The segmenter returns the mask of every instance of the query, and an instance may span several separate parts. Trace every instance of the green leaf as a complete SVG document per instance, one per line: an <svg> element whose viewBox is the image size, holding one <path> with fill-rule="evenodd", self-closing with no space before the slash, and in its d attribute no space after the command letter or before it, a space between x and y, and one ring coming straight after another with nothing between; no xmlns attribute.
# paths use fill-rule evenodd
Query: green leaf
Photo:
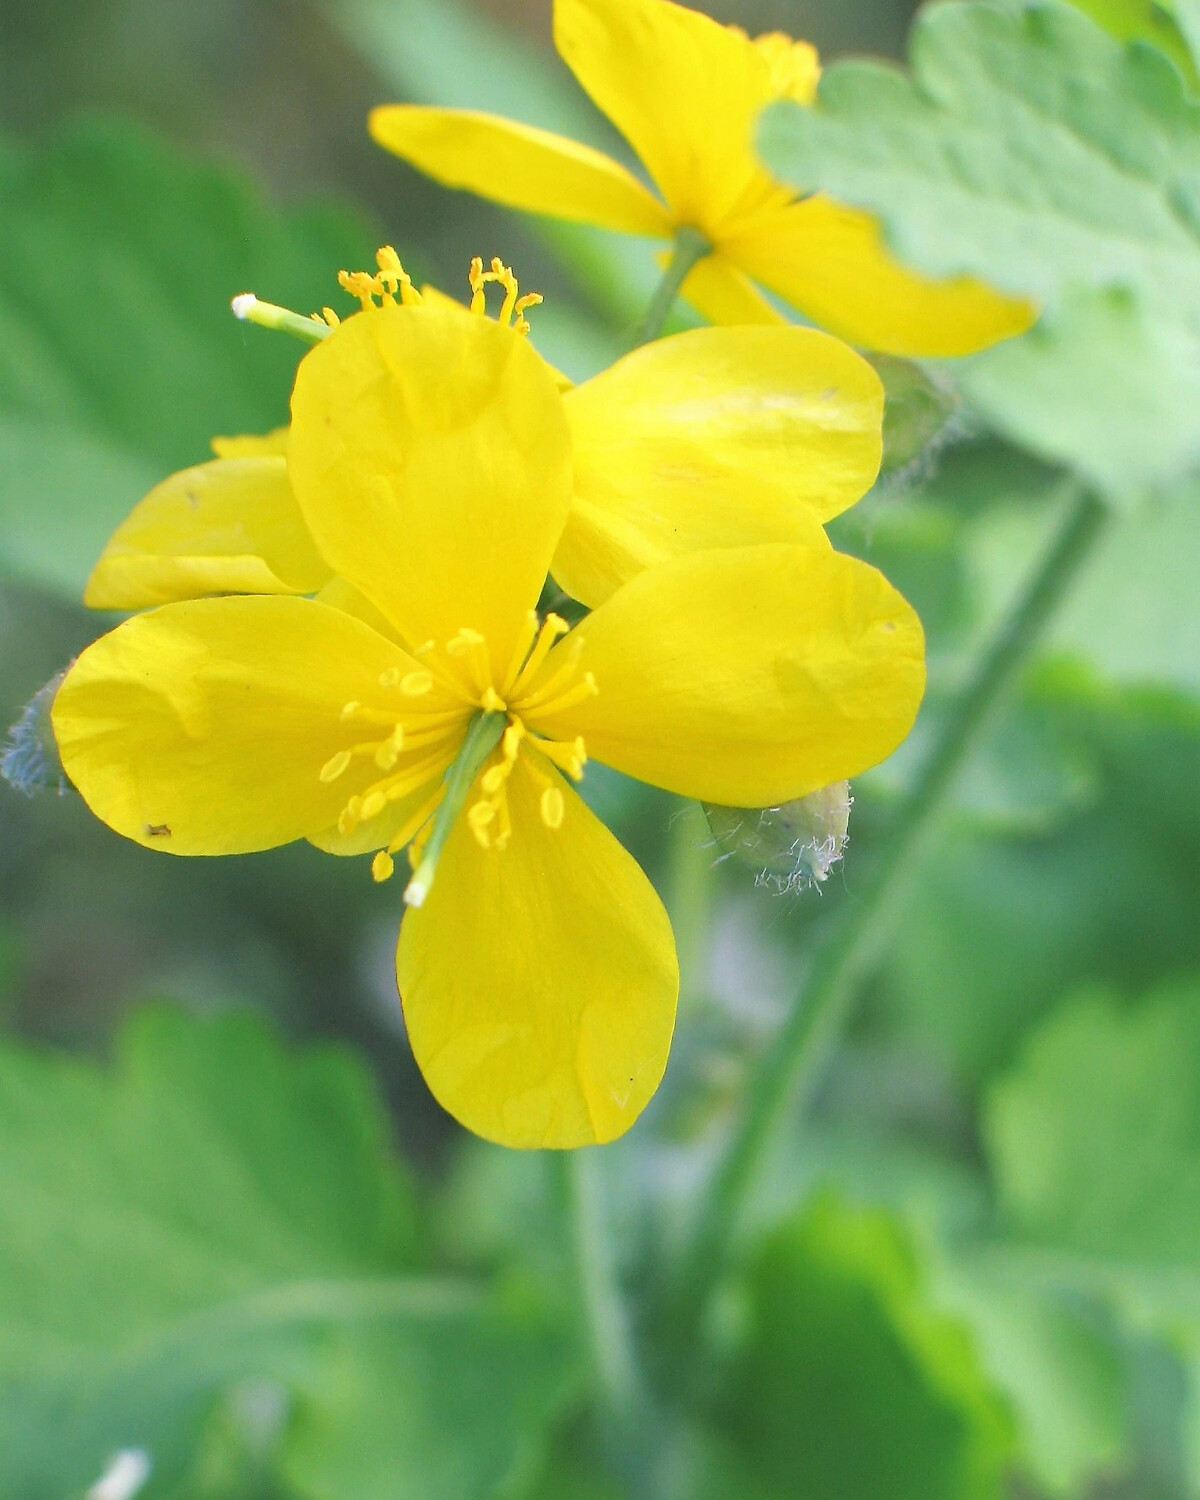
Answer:
<svg viewBox="0 0 1200 1500"><path fill-rule="evenodd" d="M883 976L880 1004L906 1055L919 1054L969 1094L1009 1064L1021 1041L1071 986L1097 977L1124 990L1137 990L1178 972L1200 967L1200 931L1195 920L1194 871L1200 864L1200 806L1194 769L1200 755L1200 719L1194 706L1169 695L1104 689L1074 673L1046 670L1018 710L1074 757L1093 788L1087 801L1040 832L998 838L956 819L914 877Z"/></svg>
<svg viewBox="0 0 1200 1500"><path fill-rule="evenodd" d="M156 1466L147 1496L166 1495L204 1453L204 1419L219 1396L262 1381L285 1392L287 1420L276 1460L297 1496L395 1500L487 1496L537 1439L563 1381L562 1347L535 1307L497 1300L475 1285L422 1274L412 1190L388 1146L389 1126L360 1063L331 1047L289 1053L259 1020L231 1013L206 1022L163 1008L142 1014L121 1038L113 1071L7 1044L0 1054L0 1491L16 1500L45 1500L85 1489L117 1447L143 1447Z"/></svg>
<svg viewBox="0 0 1200 1500"><path fill-rule="evenodd" d="M766 115L761 143L768 160L790 181L876 212L900 258L932 276L976 275L1011 294L1028 297L1049 311L1037 337L981 354L964 365L964 386L975 404L997 427L1041 454L1065 461L1124 504L1146 487L1175 478L1200 462L1200 206L1200 106L1187 97L1176 69L1150 46L1122 46L1076 11L1052 1L1018 6L950 2L923 11L911 39L912 77L877 63L838 63L825 74L817 110L780 105Z"/></svg>
<svg viewBox="0 0 1200 1500"><path fill-rule="evenodd" d="M282 215L236 175L190 159L127 125L93 123L75 126L47 148L11 148L0 177L0 321L0 418L4 459L0 493L0 565L77 597L100 544L157 476L208 457L213 435L267 430L285 421L298 347L235 321L229 310L230 297L245 289L305 310L335 299L338 268L369 263L378 240L363 222L343 212L309 207Z"/></svg>
<svg viewBox="0 0 1200 1500"><path fill-rule="evenodd" d="M1090 1259L1174 1273L1200 1271L1200 983L1193 979L1164 984L1131 1007L1106 990L1087 989L1065 1002L1029 1040L1018 1067L992 1090L985 1116L985 1130L1002 1204L1013 1227L1025 1240Z"/></svg>
<svg viewBox="0 0 1200 1500"><path fill-rule="evenodd" d="M1043 1491L1064 1496L1077 1495L1089 1482L1121 1468L1128 1449L1127 1378L1116 1337L1078 1305L1030 1286L1019 1262L1007 1265L1002 1256L961 1253L948 1255L936 1274L938 1305L953 1313L971 1330L985 1371L1010 1404L1017 1430L1017 1467Z"/></svg>
<svg viewBox="0 0 1200 1500"><path fill-rule="evenodd" d="M999 1495L1011 1441L1005 1410L983 1376L969 1339L956 1321L934 1311L913 1248L895 1221L880 1213L850 1210L828 1194L768 1237L747 1277L748 1331L731 1371L722 1424L750 1481L749 1493L835 1500L887 1495L891 1500L971 1500Z"/></svg>
<svg viewBox="0 0 1200 1500"><path fill-rule="evenodd" d="M1153 0L1070 0L1119 41L1142 41L1151 44L1170 57L1186 80L1195 87L1197 76L1186 41L1171 13L1174 7L1170 3L1160 4Z"/></svg>
<svg viewBox="0 0 1200 1500"><path fill-rule="evenodd" d="M960 376L962 391L973 407L986 414L993 427L1043 458L1071 466L1089 483L1120 501L1126 510L1148 485L1169 487L1194 468L1200 457L1200 344L1186 325L1150 314L1125 290L1067 292L1030 333L968 361Z"/></svg>

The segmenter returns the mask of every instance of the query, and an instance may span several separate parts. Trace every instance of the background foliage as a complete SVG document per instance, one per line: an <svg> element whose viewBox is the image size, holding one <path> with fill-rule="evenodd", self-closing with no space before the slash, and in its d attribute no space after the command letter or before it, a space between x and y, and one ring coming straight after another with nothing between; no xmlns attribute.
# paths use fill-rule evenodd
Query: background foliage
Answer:
<svg viewBox="0 0 1200 1500"><path fill-rule="evenodd" d="M0 797L0 1492L9 1500L80 1498L123 1447L151 1455L147 1500L555 1500L655 1494L766 1500L1171 1500L1200 1493L1200 434L1200 119L1188 2L933 5L913 32L911 79L876 60L832 68L819 113L775 115L763 140L780 171L875 210L902 254L931 273L974 271L1047 307L1034 335L953 367L888 369L890 473L838 526L837 544L877 562L917 605L931 638L931 696L911 745L856 786L848 861L822 892L782 897L718 854L694 808L590 772L588 794L643 861L672 908L686 968L680 1031L664 1090L628 1141L588 1156L598 1223L648 1358L624 1454L597 1390L573 1236L554 1162L466 1139L434 1106L408 1054L393 990L394 896L358 867L299 847L234 861L166 861L109 835L72 796ZM553 362L583 377L619 352L655 279L647 246L517 217L435 188L370 147L362 123L370 103L405 98L490 108L620 150L548 49L548 5L429 0L59 0L0 8L0 699L9 718L107 622L77 607L81 583L109 529L159 476L204 457L212 434L264 430L282 420L297 350L228 317L228 297L244 289L304 309L332 299L332 275L392 239L416 275L461 289L469 255L500 253L547 296L534 335ZM681 1369L660 1319L698 1188L825 924L856 900L946 707L1051 535L1078 479L1104 494L1115 518L961 780L807 1116L791 1119L760 1177L695 1357ZM900 52L909 6L724 0L711 11L757 32L779 26L837 51Z"/></svg>

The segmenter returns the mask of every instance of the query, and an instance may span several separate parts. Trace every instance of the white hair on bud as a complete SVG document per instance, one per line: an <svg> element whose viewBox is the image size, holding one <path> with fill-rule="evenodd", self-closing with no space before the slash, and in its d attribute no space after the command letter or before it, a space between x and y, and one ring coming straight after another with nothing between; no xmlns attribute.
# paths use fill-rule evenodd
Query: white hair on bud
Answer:
<svg viewBox="0 0 1200 1500"><path fill-rule="evenodd" d="M145 1484L150 1475L152 1467L149 1456L143 1449L125 1449L115 1454L101 1478L86 1493L86 1500L131 1500Z"/></svg>
<svg viewBox="0 0 1200 1500"><path fill-rule="evenodd" d="M247 320L259 300L254 293L242 293L233 297L231 305L234 316L241 320Z"/></svg>

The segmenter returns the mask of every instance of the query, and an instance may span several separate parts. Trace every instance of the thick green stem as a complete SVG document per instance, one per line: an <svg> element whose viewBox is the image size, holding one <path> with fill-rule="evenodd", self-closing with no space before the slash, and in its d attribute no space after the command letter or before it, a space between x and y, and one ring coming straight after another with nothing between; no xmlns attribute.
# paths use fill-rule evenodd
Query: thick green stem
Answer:
<svg viewBox="0 0 1200 1500"><path fill-rule="evenodd" d="M653 297L636 329L630 344L635 348L652 341L660 335L680 290L689 273L701 259L712 251L711 242L700 231L686 225L676 232L671 257Z"/></svg>
<svg viewBox="0 0 1200 1500"><path fill-rule="evenodd" d="M680 1352L694 1342L712 1289L721 1274L739 1218L775 1132L789 1106L800 1109L807 1104L863 981L871 974L891 936L910 873L923 856L957 774L979 740L995 704L1025 666L1046 625L1104 527L1107 511L1090 493L1073 488L1070 510L1034 575L985 650L970 681L950 711L931 753L897 818L884 854L855 902L844 908L819 945L778 1040L764 1058L747 1092L744 1112L712 1177L678 1281L672 1320L672 1335Z"/></svg>

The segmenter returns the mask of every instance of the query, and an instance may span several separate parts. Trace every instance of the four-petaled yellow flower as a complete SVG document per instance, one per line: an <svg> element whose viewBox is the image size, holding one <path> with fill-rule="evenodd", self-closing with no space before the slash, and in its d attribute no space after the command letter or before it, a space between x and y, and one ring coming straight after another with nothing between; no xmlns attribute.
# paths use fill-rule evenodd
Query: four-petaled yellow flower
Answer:
<svg viewBox="0 0 1200 1500"><path fill-rule="evenodd" d="M677 964L668 920L646 876L572 789L589 756L680 795L736 805L773 805L861 771L885 757L909 732L924 686L922 631L913 611L875 570L822 544L773 543L689 553L636 573L572 631L533 611L572 510L572 430L551 374L527 342L487 319L436 306L389 306L350 318L302 360L294 392L286 474L319 559L366 600L377 625L314 599L280 595L179 601L131 618L83 652L59 690L52 717L65 768L92 809L115 830L151 848L201 856L253 851L305 837L336 853L372 852L379 878L407 843L414 866L397 954L398 981L414 1053L435 1095L467 1127L507 1145L573 1147L620 1136L652 1096L666 1064L676 1004Z"/></svg>
<svg viewBox="0 0 1200 1500"><path fill-rule="evenodd" d="M857 345L901 355L942 357L969 354L1027 329L1034 311L968 278L935 283L905 270L887 253L876 220L818 195L803 199L768 172L755 150L756 119L766 105L781 98L811 104L820 72L811 46L776 33L756 39L667 0L555 0L554 24L557 49L595 102L628 140L661 193L662 202L608 155L553 134L483 113L416 106L386 106L373 111L369 125L377 142L447 185L464 188L513 207L639 235L671 239L682 229L696 230L713 249L688 276L683 295L715 323L770 322L779 318L753 282L770 289L812 321Z"/></svg>
<svg viewBox="0 0 1200 1500"><path fill-rule="evenodd" d="M791 327L701 329L645 346L576 388L556 373L573 449L572 505L550 569L566 593L592 607L647 566L699 549L767 542L825 544L822 525L862 497L876 479L881 457L882 386L872 366L839 341L818 331ZM313 593L342 607L360 608L354 594L326 563L309 533L288 478L286 429L262 438L218 439L215 460L168 477L139 504L110 540L87 585L85 603L105 610L132 610L213 593ZM342 273L342 282L367 304L459 306L433 288L415 291L390 247L383 247L379 274ZM472 311L482 315L484 282L498 280L507 294L498 320L505 326L524 304L511 270L496 259L489 273L478 259L471 265Z"/></svg>

